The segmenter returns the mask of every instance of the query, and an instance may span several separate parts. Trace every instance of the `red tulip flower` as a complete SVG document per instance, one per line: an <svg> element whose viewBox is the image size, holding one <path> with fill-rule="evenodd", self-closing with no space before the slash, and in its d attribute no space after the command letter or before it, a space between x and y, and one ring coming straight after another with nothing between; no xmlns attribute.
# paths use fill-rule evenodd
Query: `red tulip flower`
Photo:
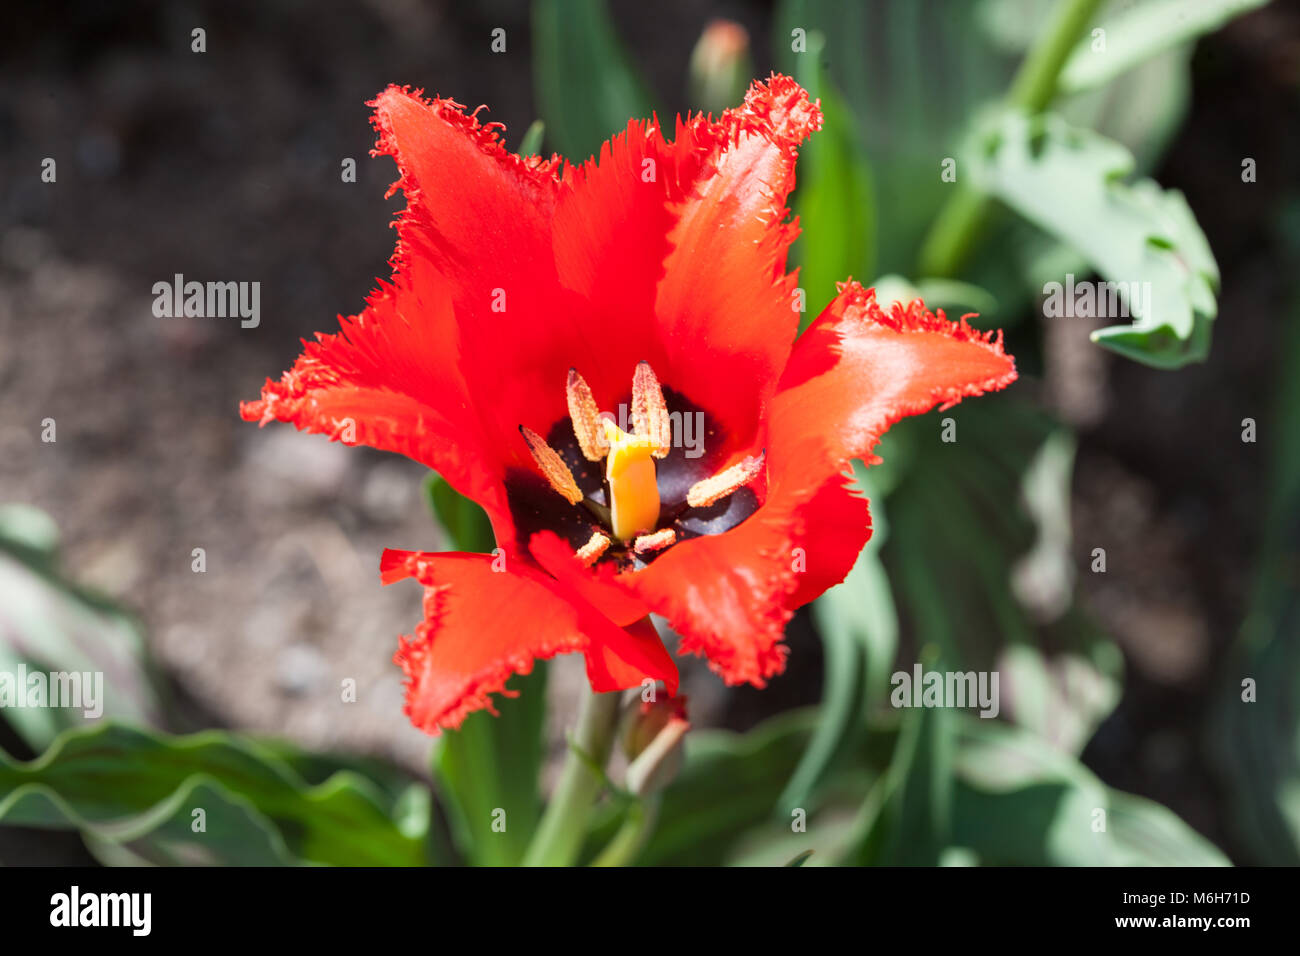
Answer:
<svg viewBox="0 0 1300 956"><path fill-rule="evenodd" d="M659 679L675 694L678 671L647 617L659 613L680 636L678 651L703 655L727 683L762 685L784 668L783 630L793 611L844 578L870 534L867 502L846 487L848 462L867 456L893 421L1010 384L1017 374L998 337L929 313L920 302L881 308L872 292L850 281L802 336L797 336L803 294L785 260L798 231L787 210L799 145L822 124L819 108L793 80L776 75L720 117L679 117L671 143L656 120L634 120L585 164L518 156L504 149L497 130L454 102L391 87L374 100L377 153L395 157L407 205L399 220L393 274L335 334L317 334L291 369L241 409L247 421L279 422L412 457L487 510L497 542L494 554L384 552L382 580L417 579L424 587L424 620L395 654L407 677L407 714L428 733L456 726L540 658L580 651L593 691L612 691Z"/></svg>

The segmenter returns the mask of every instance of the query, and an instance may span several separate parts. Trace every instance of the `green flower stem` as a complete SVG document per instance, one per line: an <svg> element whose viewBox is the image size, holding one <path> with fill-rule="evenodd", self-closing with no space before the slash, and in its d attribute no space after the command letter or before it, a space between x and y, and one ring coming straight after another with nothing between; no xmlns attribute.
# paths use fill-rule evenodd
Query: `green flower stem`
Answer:
<svg viewBox="0 0 1300 956"><path fill-rule="evenodd" d="M1058 6L1056 19L1027 55L1011 84L1005 100L1010 107L1032 114L1043 112L1056 95L1059 77L1081 35L1100 7L1102 0L1068 0ZM963 182L941 211L922 246L920 254L918 275L922 277L953 277L964 265L981 235L992 207L992 199Z"/></svg>
<svg viewBox="0 0 1300 956"><path fill-rule="evenodd" d="M560 779L523 859L524 866L571 866L576 862L587 834L589 814L605 783L601 769L608 762L619 719L621 695L617 692L600 694L588 692L583 698L570 750L566 756Z"/></svg>
<svg viewBox="0 0 1300 956"><path fill-rule="evenodd" d="M618 867L632 863L650 836L657 821L660 802L659 796L652 796L630 805L625 821L612 839L591 864L595 867Z"/></svg>
<svg viewBox="0 0 1300 956"><path fill-rule="evenodd" d="M942 208L923 244L919 255L918 276L928 278L950 278L956 276L967 261L981 235L993 203L989 196L964 183L956 185L956 191Z"/></svg>

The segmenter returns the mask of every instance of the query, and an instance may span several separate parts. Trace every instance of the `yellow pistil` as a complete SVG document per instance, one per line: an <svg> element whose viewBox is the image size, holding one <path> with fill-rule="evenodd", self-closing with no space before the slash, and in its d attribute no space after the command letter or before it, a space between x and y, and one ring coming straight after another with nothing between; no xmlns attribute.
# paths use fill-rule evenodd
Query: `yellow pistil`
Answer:
<svg viewBox="0 0 1300 956"><path fill-rule="evenodd" d="M629 541L644 532L653 531L658 521L660 502L653 455L657 445L652 437L640 435L629 435L608 419L602 419L605 435L610 446L606 464L606 477L610 491L610 521L612 533L621 541Z"/></svg>
<svg viewBox="0 0 1300 956"><path fill-rule="evenodd" d="M765 452L755 457L747 457L734 465L708 478L695 483L688 491L687 498L688 505L693 508L706 507L733 493L751 482L761 473L765 457Z"/></svg>

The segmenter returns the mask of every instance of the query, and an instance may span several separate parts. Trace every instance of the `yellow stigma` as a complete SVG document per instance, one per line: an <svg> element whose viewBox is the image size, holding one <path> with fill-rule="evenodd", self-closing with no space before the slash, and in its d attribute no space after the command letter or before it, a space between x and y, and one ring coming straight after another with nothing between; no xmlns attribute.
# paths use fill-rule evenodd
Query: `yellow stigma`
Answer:
<svg viewBox="0 0 1300 956"><path fill-rule="evenodd" d="M611 530L620 541L631 540L641 533L654 531L659 517L660 503L653 455L657 447L654 437L638 435L628 435L609 419L602 419L605 436L610 447L606 461L606 476L610 491Z"/></svg>

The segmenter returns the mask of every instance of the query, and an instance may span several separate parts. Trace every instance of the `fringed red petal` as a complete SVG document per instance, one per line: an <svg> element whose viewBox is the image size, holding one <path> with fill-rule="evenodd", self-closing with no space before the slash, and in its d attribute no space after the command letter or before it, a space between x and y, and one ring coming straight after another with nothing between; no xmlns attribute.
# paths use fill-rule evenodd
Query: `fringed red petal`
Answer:
<svg viewBox="0 0 1300 956"><path fill-rule="evenodd" d="M391 185L385 198L402 189L407 203L396 224L400 238L391 265L398 272L413 251L429 254L440 271L459 280L467 268L475 278L492 269L530 271L535 252L545 246L559 178L560 159L522 158L509 152L501 141L502 123L480 124L476 110L466 114L464 106L448 98L424 98L422 90L391 86L367 104L375 109L372 122L378 137L371 155L390 155L397 163L400 178Z"/></svg>
<svg viewBox="0 0 1300 956"><path fill-rule="evenodd" d="M358 315L340 319L339 333L318 333L315 342L304 342L304 352L279 381L266 380L260 400L241 403L242 418L264 425L271 421L287 422L304 431L324 434L335 440L405 455L438 471L459 490L495 512L505 511L501 456L486 436L468 399L466 385L456 360L455 325L443 278L426 262L417 260L391 284L383 283L369 298L366 310Z"/></svg>
<svg viewBox="0 0 1300 956"><path fill-rule="evenodd" d="M394 658L406 676L406 713L416 727L432 734L459 727L468 713L485 708L494 713L491 694L513 695L506 687L510 675L530 673L534 661L572 652L584 652L599 691L639 685L645 679L665 681L676 689L676 668L656 637L641 629L623 630L553 579L523 561L478 554L385 551L381 561L381 580L387 585L411 576L425 586L424 617L412 637L402 639Z"/></svg>
<svg viewBox="0 0 1300 956"><path fill-rule="evenodd" d="M783 376L772 417L795 442L800 454L836 467L849 458L868 457L888 427L904 417L921 414L936 406L947 408L965 398L1004 388L1018 378L1013 359L1003 351L1001 333L976 331L964 320L948 321L941 310L933 314L918 300L881 309L873 292L850 280L799 340Z"/></svg>
<svg viewBox="0 0 1300 956"><path fill-rule="evenodd" d="M401 638L394 660L406 674L406 713L416 727L430 734L459 727L468 714L483 707L494 713L491 694L513 695L505 686L511 675L531 673L534 660L586 649L588 640L578 623L578 610L548 590L540 580L512 571L493 571L491 556L459 553L436 554L385 551L381 571L385 584L411 576L424 585L424 618L411 638Z"/></svg>
<svg viewBox="0 0 1300 956"><path fill-rule="evenodd" d="M396 223L399 242L391 264L399 274L423 259L446 278L446 295L455 318L455 358L484 432L517 466L528 467L528 456L516 432L526 411L535 427L543 428L563 414L565 372L591 350L589 339L575 323L569 297L559 286L552 250L552 219L560 185L559 160L523 159L506 151L499 138L500 123L482 124L451 99L424 98L403 88L390 87L372 102L378 139L374 153L393 156L401 176L391 189L404 192L407 204Z"/></svg>

